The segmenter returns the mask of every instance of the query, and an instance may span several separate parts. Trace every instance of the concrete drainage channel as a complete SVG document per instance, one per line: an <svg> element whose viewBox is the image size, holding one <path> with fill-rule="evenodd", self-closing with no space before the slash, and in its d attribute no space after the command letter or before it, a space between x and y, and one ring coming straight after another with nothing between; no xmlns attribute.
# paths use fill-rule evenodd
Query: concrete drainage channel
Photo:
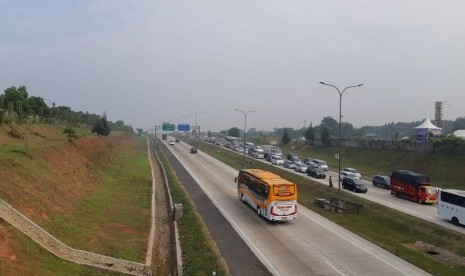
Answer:
<svg viewBox="0 0 465 276"><path fill-rule="evenodd" d="M144 264L119 259L80 250L74 249L64 244L37 225L8 204L4 200L0 199L0 217L25 234L44 248L56 256L65 260L76 263L124 273L134 275L151 275L151 269L146 267Z"/></svg>
<svg viewBox="0 0 465 276"><path fill-rule="evenodd" d="M183 214L183 209L182 204L178 204L174 203L171 193L170 186L167 178L165 169L159 157L155 147L153 139L150 139L150 141L152 148L155 153L157 160L158 164L161 168L168 195L171 208L171 214L175 213L174 214L174 220L175 246L176 255L177 273L178 276L182 276L183 272L182 252L180 243L178 226L177 221Z"/></svg>
<svg viewBox="0 0 465 276"><path fill-rule="evenodd" d="M62 259L75 263L115 271L132 275L140 275L144 276L152 275L151 260L153 244L154 222L154 206L152 206L152 223L148 248L146 264L119 259L90 252L74 249L64 244L11 206L1 198L0 201L0 217L26 235L54 255ZM169 199L171 207L171 212L176 214L175 217L182 216L182 206L173 203L166 176L165 170L159 159L152 141L150 139L149 156L152 173L153 169L151 150L155 153L158 164L161 166L168 192ZM175 230L177 262L177 275L182 276L182 263L181 250L178 233L177 222L174 220ZM155 180L153 180L153 189L155 192ZM154 204L154 191L152 197L152 205Z"/></svg>

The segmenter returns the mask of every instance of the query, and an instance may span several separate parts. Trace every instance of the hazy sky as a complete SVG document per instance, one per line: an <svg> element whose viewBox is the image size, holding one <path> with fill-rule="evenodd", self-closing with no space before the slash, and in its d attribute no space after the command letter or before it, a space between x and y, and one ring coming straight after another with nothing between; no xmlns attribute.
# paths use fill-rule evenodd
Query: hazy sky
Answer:
<svg viewBox="0 0 465 276"><path fill-rule="evenodd" d="M320 1L227 0L214 1L76 0L34 1L0 0L0 91L12 86L26 86L30 95L44 98L46 103L69 106L74 110L100 114L106 111L109 121L122 120L136 128L150 129L165 121L196 124L194 112L202 112L196 117L203 130L221 130L236 126L243 129L244 115L234 110L258 110L247 117L247 127L268 130L278 127L301 127L311 122L317 126L325 116L339 117L339 96L336 89L318 83L324 81L342 88L363 83L362 87L346 90L343 99L343 119L358 127L365 125L381 125L391 121L411 122L427 117L434 120L434 101L448 101L444 108L444 119L454 120L465 113L465 1L460 0Z"/></svg>

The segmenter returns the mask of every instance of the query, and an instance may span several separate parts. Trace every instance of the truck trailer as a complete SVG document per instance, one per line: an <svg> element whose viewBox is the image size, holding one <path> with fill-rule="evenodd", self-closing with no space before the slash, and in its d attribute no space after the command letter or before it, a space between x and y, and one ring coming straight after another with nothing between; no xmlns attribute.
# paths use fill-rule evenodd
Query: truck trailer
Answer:
<svg viewBox="0 0 465 276"><path fill-rule="evenodd" d="M431 186L430 180L428 176L417 173L407 170L395 170L391 175L390 180L391 194L396 196L406 198L417 202L421 204L424 203L428 203L432 204L437 203L437 188Z"/></svg>
<svg viewBox="0 0 465 276"><path fill-rule="evenodd" d="M280 148L275 146L269 145L262 145L261 148L262 148L264 152L264 156L267 161L271 160L271 156L273 155L282 156L282 152Z"/></svg>

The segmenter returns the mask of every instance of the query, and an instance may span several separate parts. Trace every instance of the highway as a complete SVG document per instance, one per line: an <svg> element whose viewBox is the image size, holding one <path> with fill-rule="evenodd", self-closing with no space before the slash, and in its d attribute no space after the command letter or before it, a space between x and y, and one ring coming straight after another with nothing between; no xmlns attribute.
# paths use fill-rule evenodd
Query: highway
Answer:
<svg viewBox="0 0 465 276"><path fill-rule="evenodd" d="M352 233L343 228L300 205L297 220L281 223L270 223L257 216L253 209L239 200L236 193L234 179L237 175L238 171L200 151L196 154L191 154L189 145L182 142L166 146L185 168L222 214L254 253L273 275L430 275L424 271Z"/></svg>
<svg viewBox="0 0 465 276"><path fill-rule="evenodd" d="M437 213L437 204L422 204L402 198L394 197L396 196L390 194L390 191L382 188L373 186L370 181L363 180L368 189L367 193L355 193L351 191L347 191L341 188L341 192L346 192L380 204L385 206L416 217L441 226L460 233L465 234L465 227L453 225L448 221L441 219ZM338 185L337 181L338 177L338 172L327 171L327 179L316 179L303 173L295 172L294 170L281 167L283 169L312 179L315 181L324 185L328 185L328 180L329 176L332 176L334 188L338 190Z"/></svg>
<svg viewBox="0 0 465 276"><path fill-rule="evenodd" d="M390 191L382 188L373 186L370 181L363 180L368 189L367 193L356 193L342 189L341 186L341 192L347 192L363 198L410 215L460 233L465 234L465 227L454 225L448 221L441 219L437 213L437 204L421 204L402 198L398 198L390 194ZM286 168L272 164L263 159L255 159L256 161L260 161L307 178L309 178L323 185L328 186L328 180L329 176L332 176L333 182L333 188L338 189L338 185L337 181L338 177L338 173L333 171L327 171L327 179L316 179L309 176L305 173L296 172L295 170ZM222 148L228 150L227 148Z"/></svg>

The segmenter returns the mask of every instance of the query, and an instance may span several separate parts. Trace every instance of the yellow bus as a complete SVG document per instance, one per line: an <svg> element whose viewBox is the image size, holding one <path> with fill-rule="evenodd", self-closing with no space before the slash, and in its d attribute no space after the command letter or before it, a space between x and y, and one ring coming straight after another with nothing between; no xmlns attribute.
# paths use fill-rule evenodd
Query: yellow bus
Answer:
<svg viewBox="0 0 465 276"><path fill-rule="evenodd" d="M237 188L238 196L242 201L247 203L255 209L256 209L258 215L272 221L285 221L295 219L297 218L297 188L295 184L273 173L259 169L245 169L240 171L238 177L234 179L237 184Z"/></svg>

